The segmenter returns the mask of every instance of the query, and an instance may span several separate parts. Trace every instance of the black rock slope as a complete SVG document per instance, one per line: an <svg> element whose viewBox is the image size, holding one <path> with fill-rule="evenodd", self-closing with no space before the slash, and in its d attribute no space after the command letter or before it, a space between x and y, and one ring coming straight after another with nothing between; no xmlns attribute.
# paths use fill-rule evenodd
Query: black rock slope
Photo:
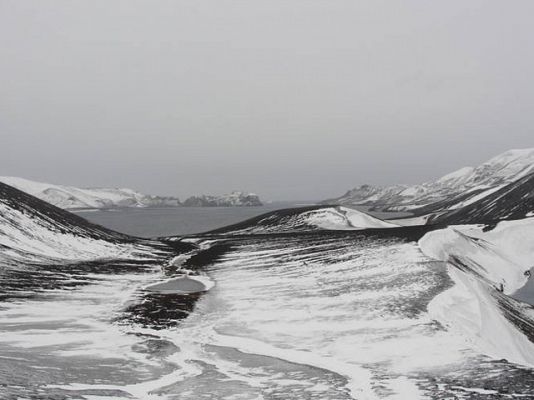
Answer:
<svg viewBox="0 0 534 400"><path fill-rule="evenodd" d="M485 224L492 225L502 220L515 220L524 218L528 216L534 211L534 174L530 174L479 200L456 210L449 211L429 219L428 224L450 225L455 224Z"/></svg>

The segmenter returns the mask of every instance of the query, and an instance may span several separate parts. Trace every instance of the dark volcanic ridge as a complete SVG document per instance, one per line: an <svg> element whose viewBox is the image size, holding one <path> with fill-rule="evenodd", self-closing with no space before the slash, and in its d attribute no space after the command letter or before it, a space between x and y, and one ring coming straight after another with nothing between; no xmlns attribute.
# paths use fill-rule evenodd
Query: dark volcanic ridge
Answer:
<svg viewBox="0 0 534 400"><path fill-rule="evenodd" d="M481 224L494 225L500 221L505 220L516 220L534 216L534 174L530 174L488 195L477 201L462 207L456 210L447 211L430 218L428 222L430 224L450 225L459 224Z"/></svg>

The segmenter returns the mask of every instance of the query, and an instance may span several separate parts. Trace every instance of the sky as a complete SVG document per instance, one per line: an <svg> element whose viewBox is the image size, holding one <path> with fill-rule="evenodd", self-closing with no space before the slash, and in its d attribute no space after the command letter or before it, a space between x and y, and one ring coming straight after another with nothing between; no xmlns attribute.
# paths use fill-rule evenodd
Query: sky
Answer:
<svg viewBox="0 0 534 400"><path fill-rule="evenodd" d="M476 165L508 149L534 147L534 2L530 0L501 1L483 0L416 1L412 0L258 0L238 1L216 0L122 0L0 0L0 175L17 176L46 182L83 186L129 187L151 194L187 196L201 193L220 194L235 190L252 191L269 200L323 199L343 194L348 189L364 183L376 184L415 183L431 180L463 166Z"/></svg>

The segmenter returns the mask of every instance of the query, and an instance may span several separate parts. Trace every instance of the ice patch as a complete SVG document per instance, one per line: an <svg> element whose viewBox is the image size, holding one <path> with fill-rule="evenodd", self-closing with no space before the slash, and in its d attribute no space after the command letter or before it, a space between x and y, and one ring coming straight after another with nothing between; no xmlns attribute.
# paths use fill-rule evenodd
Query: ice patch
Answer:
<svg viewBox="0 0 534 400"><path fill-rule="evenodd" d="M190 294L208 291L215 285L215 282L205 275L185 275L183 276L171 278L164 281L149 285L144 289L150 291L165 294Z"/></svg>

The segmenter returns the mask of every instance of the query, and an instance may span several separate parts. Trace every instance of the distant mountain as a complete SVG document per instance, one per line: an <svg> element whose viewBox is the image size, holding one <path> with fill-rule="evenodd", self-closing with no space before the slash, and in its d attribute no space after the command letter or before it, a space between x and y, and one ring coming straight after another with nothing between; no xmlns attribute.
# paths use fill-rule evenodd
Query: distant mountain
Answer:
<svg viewBox="0 0 534 400"><path fill-rule="evenodd" d="M507 185L524 177L530 173L534 172L534 148L532 149L511 150L493 158L477 167L465 167L444 176L437 180L413 186L399 185L383 187L364 185L351 190L341 197L324 201L323 204L362 205L369 206L374 211L411 211L417 214L422 214L442 210L460 208L470 204L502 188Z"/></svg>
<svg viewBox="0 0 534 400"><path fill-rule="evenodd" d="M168 207L191 206L199 207L222 206L261 206L262 204L258 196L254 194L248 194L241 192L234 192L230 194L221 196L192 196L183 203L176 197L171 197L147 195L127 188L82 188L38 182L16 177L0 177L0 181L58 207L65 209L106 209L132 207Z"/></svg>
<svg viewBox="0 0 534 400"><path fill-rule="evenodd" d="M161 207L166 206L170 207L179 206L180 202L178 198L146 195L127 188L81 188L37 182L21 178L13 177L0 177L0 182L7 184L58 207L65 209L99 209L129 207Z"/></svg>
<svg viewBox="0 0 534 400"><path fill-rule="evenodd" d="M250 193L246 193L235 191L229 194L220 196L203 195L201 196L194 196L190 197L184 201L183 205L189 207L221 207L244 206L261 206L263 205L258 195Z"/></svg>

